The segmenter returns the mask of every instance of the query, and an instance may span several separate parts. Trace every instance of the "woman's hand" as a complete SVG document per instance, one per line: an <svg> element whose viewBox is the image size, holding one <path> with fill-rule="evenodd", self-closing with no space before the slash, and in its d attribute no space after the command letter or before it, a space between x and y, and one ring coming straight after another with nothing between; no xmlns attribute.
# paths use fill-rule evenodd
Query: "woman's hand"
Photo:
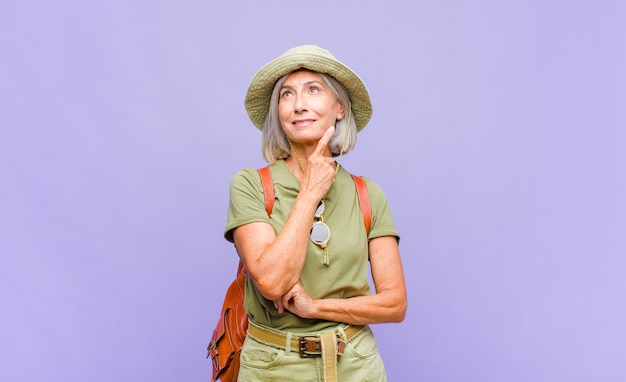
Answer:
<svg viewBox="0 0 626 382"><path fill-rule="evenodd" d="M318 143L314 151L308 157L307 162L301 182L301 192L306 192L314 194L317 201L321 200L326 194L330 188L336 176L335 162L329 155L329 143L335 131L335 127L331 126L326 131Z"/></svg>
<svg viewBox="0 0 626 382"><path fill-rule="evenodd" d="M286 310L302 318L310 318L313 313L312 299L308 295L300 282L297 282L282 298L274 301L274 306L278 309L279 313L283 313Z"/></svg>

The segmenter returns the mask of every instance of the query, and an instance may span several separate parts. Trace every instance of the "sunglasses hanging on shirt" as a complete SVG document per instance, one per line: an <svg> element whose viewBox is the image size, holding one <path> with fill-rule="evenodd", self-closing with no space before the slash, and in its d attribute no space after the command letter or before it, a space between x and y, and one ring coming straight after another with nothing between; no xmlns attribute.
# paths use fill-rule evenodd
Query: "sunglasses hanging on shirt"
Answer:
<svg viewBox="0 0 626 382"><path fill-rule="evenodd" d="M314 217L315 221L312 225L310 232L310 240L324 250L324 259L323 261L324 265L329 265L329 257L327 245L330 238L330 230L328 226L324 223L323 219L323 215L325 208L324 199L318 205Z"/></svg>

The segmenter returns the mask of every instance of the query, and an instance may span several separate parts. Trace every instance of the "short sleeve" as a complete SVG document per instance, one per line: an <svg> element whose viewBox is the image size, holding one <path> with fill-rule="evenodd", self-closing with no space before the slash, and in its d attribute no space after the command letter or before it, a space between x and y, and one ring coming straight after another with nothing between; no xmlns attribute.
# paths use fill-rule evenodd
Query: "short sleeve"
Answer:
<svg viewBox="0 0 626 382"><path fill-rule="evenodd" d="M251 168L245 168L237 173L231 180L230 189L229 193L230 197L227 221L224 236L228 241L233 242L232 230L243 225L254 222L269 222L269 218L265 209L263 190L258 170Z"/></svg>
<svg viewBox="0 0 626 382"><path fill-rule="evenodd" d="M395 226L391 210L384 192L381 187L370 179L363 177L366 182L372 210L372 219L370 232L368 236L370 240L377 237L388 236L394 236L399 240L400 237Z"/></svg>

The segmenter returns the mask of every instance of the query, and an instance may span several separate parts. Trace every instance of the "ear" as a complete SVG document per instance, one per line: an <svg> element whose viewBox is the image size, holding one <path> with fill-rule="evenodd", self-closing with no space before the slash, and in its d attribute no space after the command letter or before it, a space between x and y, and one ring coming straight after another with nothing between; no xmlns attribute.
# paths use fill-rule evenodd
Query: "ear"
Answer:
<svg viewBox="0 0 626 382"><path fill-rule="evenodd" d="M339 121L342 120L345 116L345 109L344 105L340 102L339 103L339 110L338 110L336 119Z"/></svg>

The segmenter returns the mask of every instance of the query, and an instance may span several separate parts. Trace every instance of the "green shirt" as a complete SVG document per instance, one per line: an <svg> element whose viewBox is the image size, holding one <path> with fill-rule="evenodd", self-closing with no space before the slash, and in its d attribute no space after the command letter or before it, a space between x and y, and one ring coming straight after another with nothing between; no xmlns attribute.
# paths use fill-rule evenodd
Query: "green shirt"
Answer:
<svg viewBox="0 0 626 382"><path fill-rule="evenodd" d="M302 285L312 299L337 298L347 298L371 294L368 282L368 239L384 236L399 236L395 228L390 210L385 196L381 188L369 179L365 178L372 209L372 217L370 233L367 237L358 201L355 184L349 172L340 167L337 176L324 200L325 206L324 221L330 229L331 234L328 246L330 265L323 265L324 250L309 240L307 256L300 278ZM225 238L232 242L232 230L237 227L254 222L268 222L279 233L286 221L300 189L300 182L288 169L284 161L280 160L270 166L275 192L275 204L270 218L266 213L262 186L257 169L247 168L240 171L233 177L230 188L230 200ZM248 277L246 284L244 305L251 318L260 324L282 330L298 332L317 331L336 324L328 321L301 318L289 312L279 313L274 307L273 302L264 298L256 289Z"/></svg>

